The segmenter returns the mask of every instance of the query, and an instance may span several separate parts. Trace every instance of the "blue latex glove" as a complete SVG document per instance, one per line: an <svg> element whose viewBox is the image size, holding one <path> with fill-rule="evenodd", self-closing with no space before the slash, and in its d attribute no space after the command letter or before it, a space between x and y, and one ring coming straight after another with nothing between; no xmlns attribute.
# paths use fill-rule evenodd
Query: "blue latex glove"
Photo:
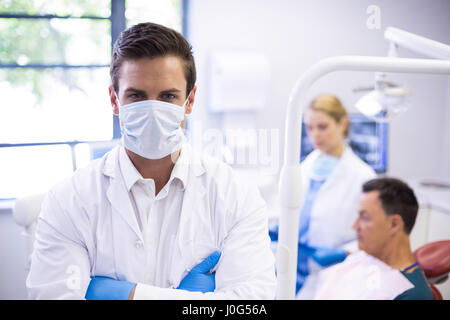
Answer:
<svg viewBox="0 0 450 320"><path fill-rule="evenodd" d="M111 278L98 276L100 277L92 277L88 288L86 294L85 298L88 300L128 300L130 294L133 288L137 284L127 281L116 280Z"/></svg>
<svg viewBox="0 0 450 320"><path fill-rule="evenodd" d="M269 236L272 242L274 242L278 241L279 225L278 225L274 226L275 227L269 229Z"/></svg>
<svg viewBox="0 0 450 320"><path fill-rule="evenodd" d="M309 256L320 265L323 267L327 267L340 262L344 261L347 255L346 251L342 249L329 248L323 247L316 247L310 246L303 244L299 244L299 250L302 250L305 255Z"/></svg>
<svg viewBox="0 0 450 320"><path fill-rule="evenodd" d="M215 289L215 273L208 273L218 262L220 258L221 254L219 251L215 251L209 256L191 270L184 278L181 282L177 289L192 291L207 292L213 292Z"/></svg>

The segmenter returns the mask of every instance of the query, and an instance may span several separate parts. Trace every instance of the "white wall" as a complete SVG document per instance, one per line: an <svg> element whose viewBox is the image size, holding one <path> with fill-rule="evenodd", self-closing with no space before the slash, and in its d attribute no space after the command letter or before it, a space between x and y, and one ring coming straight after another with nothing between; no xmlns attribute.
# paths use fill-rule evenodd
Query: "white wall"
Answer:
<svg viewBox="0 0 450 320"><path fill-rule="evenodd" d="M208 90L207 67L208 56L211 52L227 50L247 50L261 52L268 57L271 67L271 87L267 103L263 109L255 114L257 128L281 128L280 139L284 137L285 113L289 95L295 81L308 67L323 58L336 55L369 55L386 56L388 46L382 35L387 26L393 26L449 44L450 40L450 21L448 17L450 2L446 0L427 1L423 0L379 0L375 2L370 0L323 0L319 1L305 0L262 1L254 0L190 0L188 37L193 47L198 69L198 86L196 106L192 118L202 121L203 128L214 126L222 128L221 116L209 114L206 95ZM444 163L450 163L450 134L448 129L445 137L445 123L449 124L450 103L449 94L449 76L425 75L403 75L395 74L390 79L403 82L413 90L413 103L409 112L393 121L389 130L388 174L407 179L412 178L444 175L450 179L450 171ZM352 113L357 112L353 105L358 97L350 91L356 85L373 84L373 73L337 72L322 78L312 87L310 98L321 91L337 94ZM369 16L366 12L367 7L373 4L379 5L381 12L381 29L369 30L365 24ZM420 57L410 52L400 50L401 57ZM284 145L282 140L279 158L282 163Z"/></svg>
<svg viewBox="0 0 450 320"><path fill-rule="evenodd" d="M444 125L444 129L443 150L442 149L443 154L441 160L441 172L443 177L450 177L450 120L450 79L448 79L446 93L447 91L447 99L445 105L445 111L443 119Z"/></svg>

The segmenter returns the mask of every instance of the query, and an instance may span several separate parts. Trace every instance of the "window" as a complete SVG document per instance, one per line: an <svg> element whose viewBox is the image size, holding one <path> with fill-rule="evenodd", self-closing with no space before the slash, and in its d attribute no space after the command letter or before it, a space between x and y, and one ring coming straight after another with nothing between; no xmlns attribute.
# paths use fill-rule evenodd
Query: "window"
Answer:
<svg viewBox="0 0 450 320"><path fill-rule="evenodd" d="M135 24L146 21L162 24L179 32L183 32L182 21L182 16L181 16L183 1L179 0L126 0L126 13L127 28Z"/></svg>
<svg viewBox="0 0 450 320"><path fill-rule="evenodd" d="M113 42L124 28L139 22L150 21L160 23L182 31L182 0L95 0L1 0L0 5L0 120L0 198L12 198L31 193L43 192L60 179L70 174L77 166L76 144L81 143L107 141L120 136L118 120L112 113L107 89L110 83L109 68Z"/></svg>

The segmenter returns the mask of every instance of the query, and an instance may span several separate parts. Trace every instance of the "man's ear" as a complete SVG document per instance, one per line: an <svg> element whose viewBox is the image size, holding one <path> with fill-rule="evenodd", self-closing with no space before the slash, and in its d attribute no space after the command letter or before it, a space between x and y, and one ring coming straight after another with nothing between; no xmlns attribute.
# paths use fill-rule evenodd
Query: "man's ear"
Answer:
<svg viewBox="0 0 450 320"><path fill-rule="evenodd" d="M403 231L404 224L403 221L402 217L398 214L394 214L389 217L390 223L390 232L392 235L396 234L401 231Z"/></svg>
<svg viewBox="0 0 450 320"><path fill-rule="evenodd" d="M119 114L119 109L117 104L117 100L114 89L113 88L111 84L108 88L110 99L110 101L113 111L114 114L117 115Z"/></svg>
<svg viewBox="0 0 450 320"><path fill-rule="evenodd" d="M186 114L190 114L192 111L195 99L196 89L197 91L197 86L194 86L190 94L189 95L188 100L186 106L185 112Z"/></svg>

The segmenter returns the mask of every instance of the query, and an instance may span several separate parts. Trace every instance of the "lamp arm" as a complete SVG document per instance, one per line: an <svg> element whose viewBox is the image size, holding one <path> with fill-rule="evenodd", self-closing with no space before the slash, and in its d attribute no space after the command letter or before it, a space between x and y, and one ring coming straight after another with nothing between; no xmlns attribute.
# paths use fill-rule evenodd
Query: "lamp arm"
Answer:
<svg viewBox="0 0 450 320"><path fill-rule="evenodd" d="M434 58L439 59L450 60L450 46L440 42L426 38L397 28L391 27L387 27L384 35L385 39L398 46L406 48L417 53L425 55Z"/></svg>

